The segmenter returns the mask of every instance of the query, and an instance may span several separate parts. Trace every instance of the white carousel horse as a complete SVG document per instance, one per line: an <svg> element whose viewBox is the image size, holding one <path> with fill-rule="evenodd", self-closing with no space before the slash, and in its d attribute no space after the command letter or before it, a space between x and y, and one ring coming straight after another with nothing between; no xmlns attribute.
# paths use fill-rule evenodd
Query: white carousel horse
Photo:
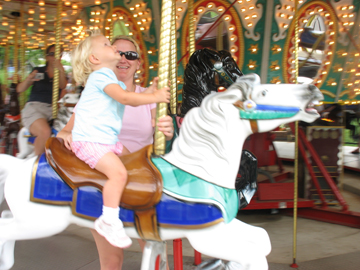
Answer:
<svg viewBox="0 0 360 270"><path fill-rule="evenodd" d="M312 122L319 116L316 110L311 107L313 103L323 98L321 93L314 85L285 84L261 85L258 75L252 74L241 77L225 92L213 93L206 96L200 107L191 109L184 118L179 136L174 142L172 152L156 159L158 168L168 161L173 165L170 174L186 174L201 181L202 185L212 185L225 190L233 190L244 141L252 132L268 132L281 124L300 120ZM3 213L0 223L0 269L10 269L14 263L13 252L15 240L33 239L51 236L61 232L71 223L94 229L93 221L72 215L71 206L61 206L30 202L31 184L31 175L36 157L23 160L7 155L0 155L0 195L5 190L5 197L11 211ZM209 226L198 228L159 227L159 234L162 241L180 238L187 238L193 247L202 254L230 261L236 262L238 269L259 270L268 270L266 257L271 251L270 238L264 229L246 224L235 218L237 211L237 206L229 213L226 205L213 201L211 196L203 199L187 197L180 193L184 190L173 188L177 181L163 173L163 194L187 201L217 204L222 214L222 220ZM149 241L145 249L141 270L153 269L154 256L147 251L155 252L155 255L163 254L162 242ZM133 238L140 238L139 234L134 227L126 227L127 234ZM186 192L202 192L202 189L190 188ZM173 210L164 214L169 216Z"/></svg>
<svg viewBox="0 0 360 270"><path fill-rule="evenodd" d="M58 101L59 107L57 118L54 120L53 127L53 133L59 132L66 124L69 120L73 112L73 110L78 101L81 95L77 93L68 93ZM33 156L34 149L33 144L34 137L30 133L27 128L23 127L19 132L17 137L18 139L18 146L19 152L16 156L19 158L25 158Z"/></svg>

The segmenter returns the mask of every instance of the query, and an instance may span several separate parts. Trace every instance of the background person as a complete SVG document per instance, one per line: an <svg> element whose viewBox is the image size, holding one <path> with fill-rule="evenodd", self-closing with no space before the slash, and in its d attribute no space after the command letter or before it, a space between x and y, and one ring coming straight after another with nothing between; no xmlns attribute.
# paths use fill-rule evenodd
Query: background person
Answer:
<svg viewBox="0 0 360 270"><path fill-rule="evenodd" d="M58 68L59 72L59 99L65 94L65 91L61 92L61 89L65 89L67 84L66 73L60 59L55 59L55 45L50 45L46 50L46 65L43 67L36 67L28 76L24 81L18 84L16 89L18 93L24 92L26 90L32 85L31 93L27 102L21 113L22 125L26 127L32 135L36 137L34 143L34 152L36 156L44 152L46 140L51 136L51 128L48 122L52 119L52 99L53 89L54 67ZM36 74L43 73L43 78L36 79L36 75Z"/></svg>
<svg viewBox="0 0 360 270"><path fill-rule="evenodd" d="M156 113L156 104L149 104L136 107L126 106L123 117L123 123L119 139L130 152L134 152L148 145L153 143L153 139ZM101 270L112 270L114 269L121 270L124 257L123 250L115 247L108 243L109 242L94 230L91 230L96 243L99 255ZM140 60L138 56L136 60L126 55L122 54L115 73L118 80L123 81L128 91L140 93L147 89L135 84L135 73L140 68ZM140 54L140 48L134 39L128 36L121 35L114 38L112 43L116 46L117 50L124 53L130 51ZM163 132L168 142L173 138L174 128L171 116L166 116L159 119L158 124L159 131ZM71 149L72 136L71 132L73 128L76 111L65 127L58 133L57 137L63 138L66 148ZM143 250L145 242L139 239L139 244Z"/></svg>

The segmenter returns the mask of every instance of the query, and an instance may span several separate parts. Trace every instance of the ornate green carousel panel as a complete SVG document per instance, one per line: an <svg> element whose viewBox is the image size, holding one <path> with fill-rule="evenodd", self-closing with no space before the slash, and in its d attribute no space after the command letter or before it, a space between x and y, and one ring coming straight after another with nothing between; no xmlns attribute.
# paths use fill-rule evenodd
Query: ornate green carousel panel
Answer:
<svg viewBox="0 0 360 270"><path fill-rule="evenodd" d="M196 49L205 48L203 47L219 50L223 49L231 52L240 69L242 68L244 62L243 58L244 52L244 42L243 31L239 16L235 9L231 8L228 11L219 22L216 28L211 26L216 23L220 16L230 5L227 1L220 0L208 1L201 0L194 3L194 18L196 27L195 36L196 44ZM182 24L181 37L182 35L181 44L181 52L184 56L188 51L189 44L188 33L188 20L189 22L188 14L186 14ZM184 58L183 65L185 66L188 60L189 56Z"/></svg>

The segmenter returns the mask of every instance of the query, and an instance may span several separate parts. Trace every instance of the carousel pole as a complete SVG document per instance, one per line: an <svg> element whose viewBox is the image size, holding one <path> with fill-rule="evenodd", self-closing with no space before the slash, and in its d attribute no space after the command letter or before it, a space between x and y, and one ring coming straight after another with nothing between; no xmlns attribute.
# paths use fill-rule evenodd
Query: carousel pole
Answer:
<svg viewBox="0 0 360 270"><path fill-rule="evenodd" d="M12 82L15 84L17 84L19 80L18 75L18 47L19 33L18 35L19 27L19 22L20 22L18 17L16 17L15 26L15 30L14 47L14 73Z"/></svg>
<svg viewBox="0 0 360 270"><path fill-rule="evenodd" d="M189 0L188 5L188 10L189 30L189 59L193 53L194 53L196 49L195 34L194 15L194 2L193 0ZM201 262L201 253L200 253L196 250L194 250L194 263L195 265L199 265Z"/></svg>
<svg viewBox="0 0 360 270"><path fill-rule="evenodd" d="M21 33L20 37L20 68L21 72L20 73L21 81L24 81L26 76L25 73L25 52L24 39L26 35L23 33L25 33L24 24L24 8L23 3L21 3L20 20L20 29ZM25 103L25 92L21 92L19 100L20 104L20 109L22 109L24 107Z"/></svg>
<svg viewBox="0 0 360 270"><path fill-rule="evenodd" d="M56 20L55 41L55 60L60 59L60 48L61 28L62 24L61 23L62 3L62 0L57 0L57 13ZM52 117L54 120L57 116L57 103L59 96L59 90L58 92L59 86L59 69L55 67L54 72L53 90L52 103Z"/></svg>
<svg viewBox="0 0 360 270"><path fill-rule="evenodd" d="M172 4L172 0L166 0L162 2L161 25L160 38L159 61L159 69L158 78L159 76L158 88L162 88L168 86L169 78L170 52L170 40L171 24ZM162 132L158 130L157 123L159 118L167 115L167 103L157 103L156 118L155 135L154 144L154 151L155 155L161 155L165 154L165 136Z"/></svg>
<svg viewBox="0 0 360 270"><path fill-rule="evenodd" d="M195 37L194 18L194 2L193 0L189 0L188 5L188 9L189 27L189 59L191 56L195 51L196 46L195 43Z"/></svg>
<svg viewBox="0 0 360 270"><path fill-rule="evenodd" d="M177 57L176 36L176 22L175 18L176 12L176 0L172 0L171 22L171 46L170 79L170 83L171 81L170 90L171 95L170 104L170 108L171 114L175 115L177 112L177 67L176 69L177 61Z"/></svg>
<svg viewBox="0 0 360 270"><path fill-rule="evenodd" d="M110 0L110 12L111 16L110 31L109 40L112 41L113 37L113 18L112 20L113 16L112 17L113 13L113 0Z"/></svg>
<svg viewBox="0 0 360 270"><path fill-rule="evenodd" d="M5 100L6 94L7 96L8 82L8 76L9 58L9 43L7 42L5 47L4 64L4 83L6 91L3 91L3 100Z"/></svg>
<svg viewBox="0 0 360 270"><path fill-rule="evenodd" d="M292 268L298 268L298 265L296 263L296 255L297 249L296 251L297 241L297 213L298 191L298 146L299 142L298 137L298 132L299 126L297 120L295 123L295 161L294 166L295 164L294 173L294 194L293 217L293 262L291 265ZM294 44L295 44L294 50L295 56L295 82L297 85L298 81L299 68L298 61L298 40L299 36L298 19L299 14L298 13L298 0L295 0L295 14L294 18L295 22L295 34L294 38L295 40Z"/></svg>

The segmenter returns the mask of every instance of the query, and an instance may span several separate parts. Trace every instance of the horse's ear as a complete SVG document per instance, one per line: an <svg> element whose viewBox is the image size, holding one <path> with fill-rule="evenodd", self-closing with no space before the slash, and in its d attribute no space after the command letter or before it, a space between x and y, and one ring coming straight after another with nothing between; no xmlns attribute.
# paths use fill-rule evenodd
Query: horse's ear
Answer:
<svg viewBox="0 0 360 270"><path fill-rule="evenodd" d="M235 88L239 89L242 91L243 95L242 100L250 99L250 94L252 90L255 86L260 84L260 78L257 74L253 73L252 73L241 76L237 76L236 83L232 84L230 88L228 89Z"/></svg>
<svg viewBox="0 0 360 270"><path fill-rule="evenodd" d="M256 85L260 84L260 79L259 75L258 75L254 73L250 73L242 76L237 76L236 82L238 82L242 81L247 83L251 85Z"/></svg>
<svg viewBox="0 0 360 270"><path fill-rule="evenodd" d="M219 96L219 100L222 102L227 103L234 103L239 100L242 99L243 94L242 93L238 88L234 88L230 89L230 88L220 94Z"/></svg>

